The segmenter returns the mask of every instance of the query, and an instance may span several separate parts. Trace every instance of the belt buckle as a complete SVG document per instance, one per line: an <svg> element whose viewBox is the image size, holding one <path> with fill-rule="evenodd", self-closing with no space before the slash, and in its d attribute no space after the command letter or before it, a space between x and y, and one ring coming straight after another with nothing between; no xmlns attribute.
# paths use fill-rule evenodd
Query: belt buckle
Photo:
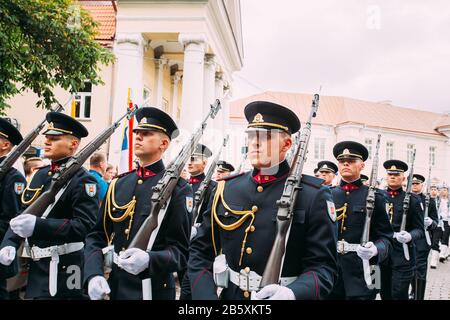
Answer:
<svg viewBox="0 0 450 320"><path fill-rule="evenodd" d="M338 252L342 255L344 255L346 252L345 248L346 246L345 247L346 242L344 241L340 241L339 245L340 249L340 252Z"/></svg>
<svg viewBox="0 0 450 320"><path fill-rule="evenodd" d="M241 268L239 275L239 288L243 291L249 291L250 284L249 283L249 275L242 269Z"/></svg>
<svg viewBox="0 0 450 320"><path fill-rule="evenodd" d="M29 255L33 261L39 261L40 259L41 258L36 258L36 256L34 252L34 248L36 248L36 246L34 245L30 248L29 246Z"/></svg>

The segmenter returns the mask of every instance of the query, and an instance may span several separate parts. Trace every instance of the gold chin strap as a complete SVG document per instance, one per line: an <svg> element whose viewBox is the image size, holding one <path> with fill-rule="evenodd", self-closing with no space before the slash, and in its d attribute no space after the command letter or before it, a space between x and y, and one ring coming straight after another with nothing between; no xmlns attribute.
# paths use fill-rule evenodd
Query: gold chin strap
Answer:
<svg viewBox="0 0 450 320"><path fill-rule="evenodd" d="M44 186L45 185L41 185L41 187L37 188L30 188L27 186L21 196L21 200L22 204L27 205L27 206L34 202L41 193ZM25 194L27 190L31 192L34 192L34 194L31 199L27 200L25 200Z"/></svg>
<svg viewBox="0 0 450 320"><path fill-rule="evenodd" d="M215 242L214 233L214 221L223 229L227 231L231 231L235 230L241 226L248 218L251 218L250 224L248 226L245 230L245 235L242 243L239 262L239 265L241 265L247 237L255 218L255 211L251 210L238 211L230 208L225 202L223 194L225 185L225 181L219 181L217 187L217 189L214 196L213 201L211 213L211 219L212 239L214 251L217 257L217 250ZM217 207L219 200L220 200L224 208L228 211L236 215L242 216L239 220L231 224L226 225L220 221L217 215Z"/></svg>
<svg viewBox="0 0 450 320"><path fill-rule="evenodd" d="M128 241L131 230L136 203L135 195L132 200L126 204L121 206L118 205L115 200L115 186L118 178L114 178L111 182L109 187L107 193L105 200L104 219L103 224L106 237L109 246L111 244L114 236L114 232L109 238L106 226L106 218L108 214L110 220L118 224L128 218L130 218L129 222L128 227L125 231L126 236ZM117 218L113 217L112 212L110 211L115 211L116 209L121 210L125 210L124 214ZM112 210L110 209L112 205Z"/></svg>
<svg viewBox="0 0 450 320"><path fill-rule="evenodd" d="M345 218L348 216L346 214L348 206L348 203L345 203L341 208L337 209L336 210L337 213L342 213L337 217L337 221L343 220L342 221L340 230L342 234L345 222Z"/></svg>
<svg viewBox="0 0 450 320"><path fill-rule="evenodd" d="M394 207L393 203L389 203L389 213L388 211L389 216L389 220L392 225L393 215L393 207Z"/></svg>

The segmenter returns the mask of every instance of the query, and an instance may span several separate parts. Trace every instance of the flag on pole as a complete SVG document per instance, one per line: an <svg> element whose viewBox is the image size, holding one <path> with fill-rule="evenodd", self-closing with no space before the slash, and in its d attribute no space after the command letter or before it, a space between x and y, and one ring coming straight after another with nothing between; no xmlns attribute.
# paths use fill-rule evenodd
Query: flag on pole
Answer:
<svg viewBox="0 0 450 320"><path fill-rule="evenodd" d="M125 123L122 137L121 156L119 167L119 173L127 172L133 169L133 146L132 144L133 140L133 136L134 116L129 120L124 119ZM132 89L128 88L127 103L127 108L133 108L133 104L131 98L131 90Z"/></svg>
<svg viewBox="0 0 450 320"><path fill-rule="evenodd" d="M76 118L76 104L75 97L76 96L72 95L71 108L71 116L72 118Z"/></svg>

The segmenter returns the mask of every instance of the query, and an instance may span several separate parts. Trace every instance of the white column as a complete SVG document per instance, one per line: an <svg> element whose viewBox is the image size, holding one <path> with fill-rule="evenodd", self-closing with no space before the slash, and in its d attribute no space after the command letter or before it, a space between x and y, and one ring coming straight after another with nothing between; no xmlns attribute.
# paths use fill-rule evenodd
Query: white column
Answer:
<svg viewBox="0 0 450 320"><path fill-rule="evenodd" d="M168 63L168 59L159 59L155 61L155 89L154 102L153 100L154 105L163 110L163 94L164 72L164 66Z"/></svg>
<svg viewBox="0 0 450 320"><path fill-rule="evenodd" d="M173 82L172 93L172 112L171 116L176 122L178 121L177 117L178 109L178 105L179 105L178 101L179 81L180 81L182 76L182 72L181 71L177 71L172 77L172 84Z"/></svg>
<svg viewBox="0 0 450 320"><path fill-rule="evenodd" d="M192 133L193 129L199 124L199 117L203 108L203 88L204 66L205 42L205 35L196 33L181 33L179 36L179 40L184 46L183 80L182 107L179 126L184 132L185 129L188 133Z"/></svg>
<svg viewBox="0 0 450 320"><path fill-rule="evenodd" d="M221 72L216 72L215 75L215 98L220 100L222 104L224 103L223 99L224 93L224 88L223 73ZM224 124L226 120L227 122L227 116L224 111L223 106L222 105L222 110L220 110L214 122L215 124L215 128L223 132L225 126Z"/></svg>
<svg viewBox="0 0 450 320"><path fill-rule="evenodd" d="M116 63L115 90L113 100L112 122L116 120L127 111L127 98L128 88L131 88L131 97L133 102L139 105L142 103L143 87L143 67L144 39L140 33L118 33L116 36L116 42L114 48L114 53L116 57ZM109 157L108 162L114 165L119 165L123 133L123 126L119 126L110 139Z"/></svg>
<svg viewBox="0 0 450 320"><path fill-rule="evenodd" d="M216 97L215 92L215 70L216 68L214 60L214 54L206 54L204 61L204 66L203 101L203 115L206 115L210 109L210 105L214 102Z"/></svg>

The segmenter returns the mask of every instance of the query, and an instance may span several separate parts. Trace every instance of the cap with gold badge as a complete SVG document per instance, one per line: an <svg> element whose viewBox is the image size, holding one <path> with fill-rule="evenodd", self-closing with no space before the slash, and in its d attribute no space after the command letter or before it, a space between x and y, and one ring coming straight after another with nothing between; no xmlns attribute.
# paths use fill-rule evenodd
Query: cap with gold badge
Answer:
<svg viewBox="0 0 450 320"><path fill-rule="evenodd" d="M133 129L133 132L144 131L156 131L164 133L171 139L175 139L179 134L178 128L172 118L168 114L158 108L150 107L139 108L136 114L136 118L138 122L137 127Z"/></svg>
<svg viewBox="0 0 450 320"><path fill-rule="evenodd" d="M17 130L15 126L13 125L7 120L3 118L0 118L0 137L2 137L6 139L12 143L14 145L18 145L23 139L21 133Z"/></svg>
<svg viewBox="0 0 450 320"><path fill-rule="evenodd" d="M293 134L299 130L301 125L299 119L295 113L289 109L278 104L266 101L256 101L249 103L245 108L244 113L248 122L247 131L258 130L266 130L277 129L285 132L289 134Z"/></svg>
<svg viewBox="0 0 450 320"><path fill-rule="evenodd" d="M75 119L65 114L57 112L50 112L46 114L46 119L49 124L47 128L43 133L45 135L51 135L55 136L68 134L74 136L78 138L82 138L88 136L88 131L85 126Z"/></svg>
<svg viewBox="0 0 450 320"><path fill-rule="evenodd" d="M225 161L222 160L217 162L217 171L222 172L231 172L235 170L235 168L229 163Z"/></svg>
<svg viewBox="0 0 450 320"><path fill-rule="evenodd" d="M350 159L359 159L363 161L366 161L368 157L368 151L366 147L360 143L353 141L343 141L336 144L333 148L333 153L334 157L338 160Z"/></svg>
<svg viewBox="0 0 450 320"><path fill-rule="evenodd" d="M385 169L386 169L388 174L397 174L406 172L408 169L408 165L404 162L400 160L386 160L383 165Z"/></svg>

